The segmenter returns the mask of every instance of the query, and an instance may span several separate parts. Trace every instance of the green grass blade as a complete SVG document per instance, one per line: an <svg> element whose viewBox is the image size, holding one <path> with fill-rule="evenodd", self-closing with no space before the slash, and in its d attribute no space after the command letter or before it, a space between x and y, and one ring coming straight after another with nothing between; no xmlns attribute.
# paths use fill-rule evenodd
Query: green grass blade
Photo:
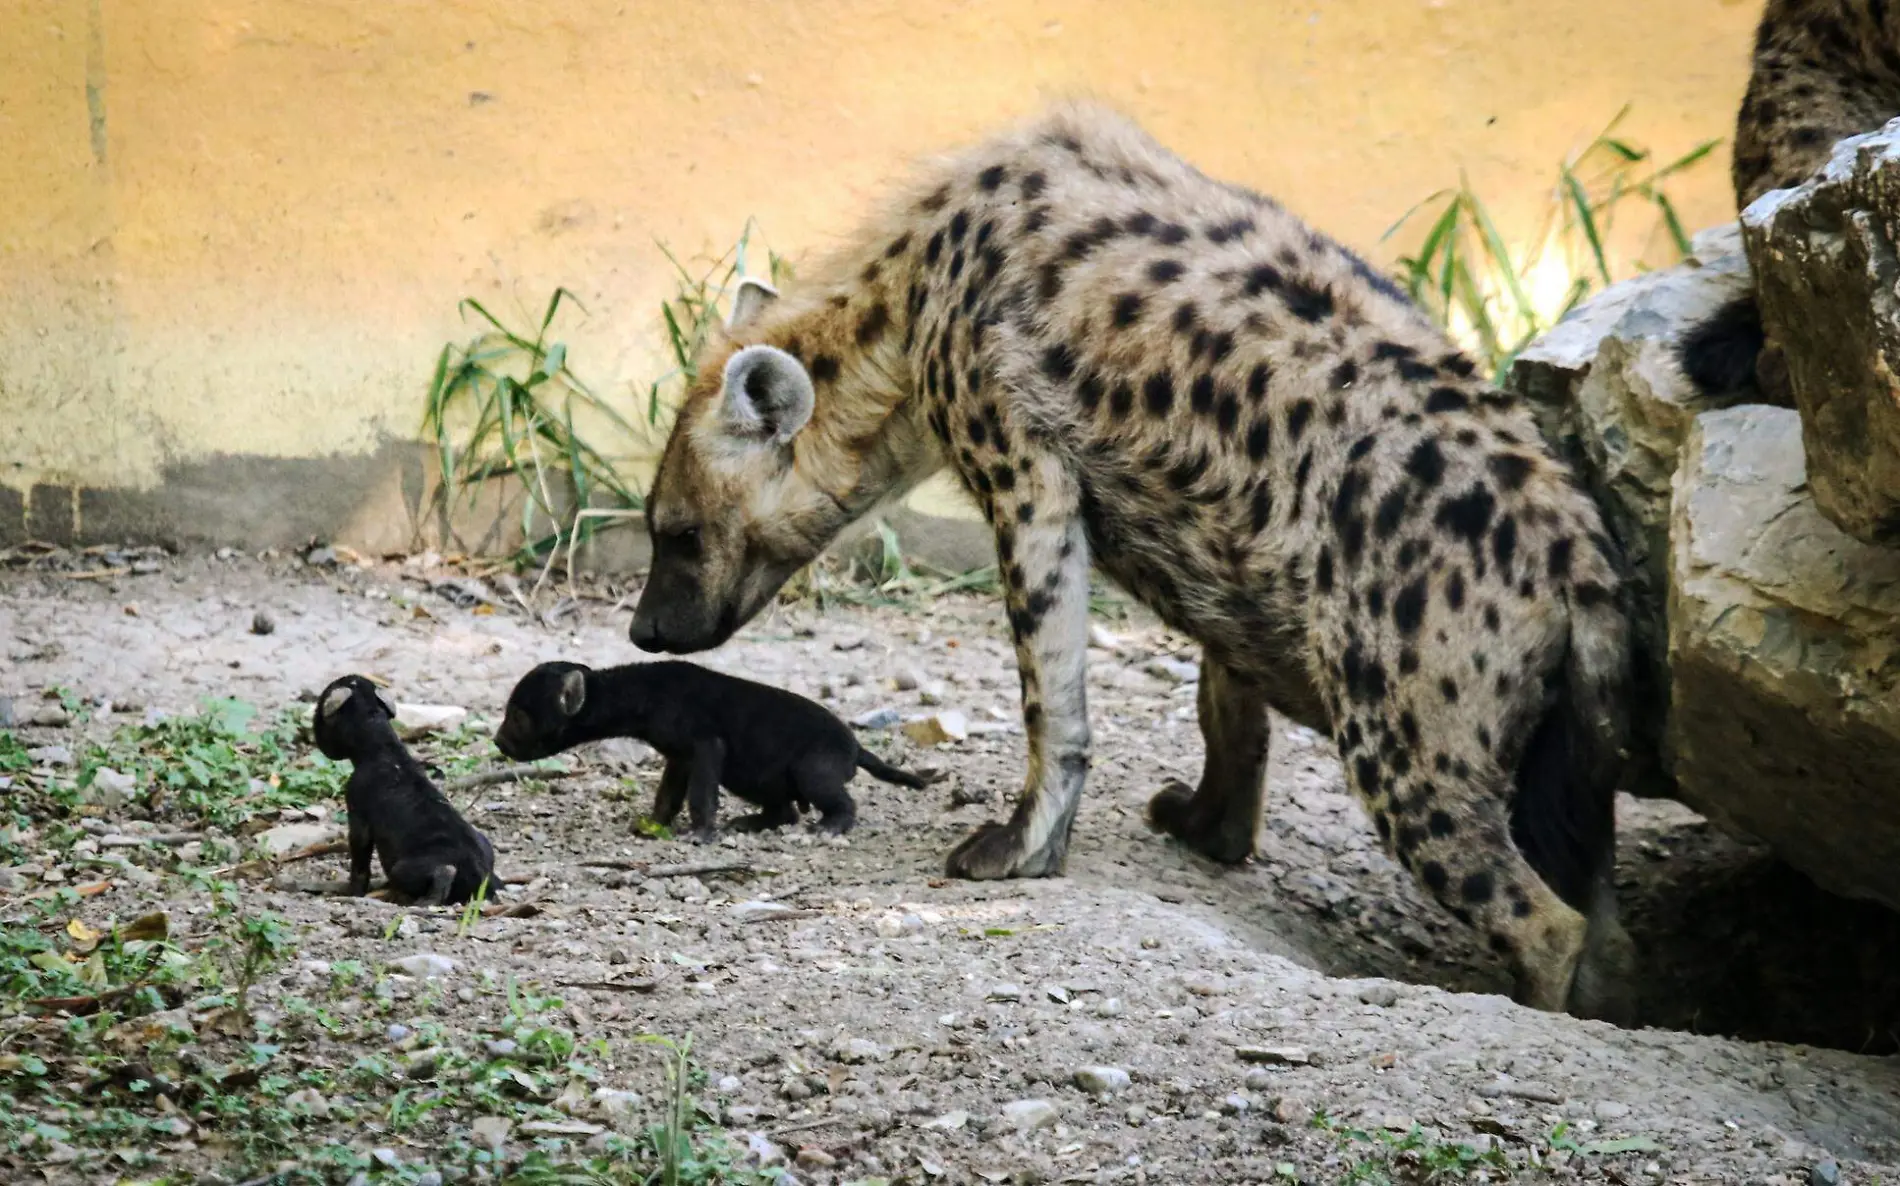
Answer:
<svg viewBox="0 0 1900 1186"><path fill-rule="evenodd" d="M1658 169L1646 180L1651 184L1664 179L1694 165L1707 157L1721 142L1720 137L1705 141L1672 162Z"/></svg>
<svg viewBox="0 0 1900 1186"><path fill-rule="evenodd" d="M1521 319L1527 324L1536 324L1537 316L1533 303L1521 284L1518 267L1512 259L1503 238L1482 202L1474 194L1467 199L1496 271L1501 273Z"/></svg>
<svg viewBox="0 0 1900 1186"><path fill-rule="evenodd" d="M1686 258L1692 250L1692 244L1672 202L1666 194L1659 191L1653 195L1652 200L1659 210L1669 233L1679 255Z"/></svg>
<svg viewBox="0 0 1900 1186"><path fill-rule="evenodd" d="M510 330L475 298L465 298L461 303L461 307L473 309L492 326L497 333L518 349L532 353L536 350L535 344L522 338Z"/></svg>
<svg viewBox="0 0 1900 1186"><path fill-rule="evenodd" d="M1607 285L1612 282L1600 234L1585 189L1567 166L1562 173L1562 179L1570 202L1592 252L1602 284Z"/></svg>
<svg viewBox="0 0 1900 1186"><path fill-rule="evenodd" d="M1386 241L1417 214L1421 210L1454 191L1447 189L1441 189L1429 195L1412 206L1379 237L1380 242Z"/></svg>

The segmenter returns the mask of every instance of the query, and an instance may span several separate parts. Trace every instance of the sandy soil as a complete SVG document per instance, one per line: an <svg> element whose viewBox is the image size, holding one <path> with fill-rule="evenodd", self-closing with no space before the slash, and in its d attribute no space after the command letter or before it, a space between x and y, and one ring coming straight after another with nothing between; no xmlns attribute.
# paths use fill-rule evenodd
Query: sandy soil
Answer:
<svg viewBox="0 0 1900 1186"><path fill-rule="evenodd" d="M628 1126L650 1113L659 1075L631 1034L691 1035L707 1079L699 1098L753 1160L788 1159L798 1180L1232 1182L1426 1172L1449 1146L1498 1151L1486 1174L1641 1182L1895 1180L1900 1157L1900 921L1831 897L1671 803L1622 801L1620 878L1629 925L1645 956L1645 1029L1627 1031L1514 1007L1501 966L1382 855L1323 738L1277 721L1262 851L1248 867L1216 868L1145 829L1142 807L1167 776L1194 779L1200 763L1188 645L1142 615L1102 619L1115 645L1092 648L1089 688L1097 754L1065 878L980 885L941 879L941 857L975 823L1006 811L1024 764L1011 650L994 600L955 594L922 606L782 607L702 662L818 697L847 719L884 707L908 716L957 709L976 727L969 738L924 752L895 729L866 734L888 756L948 772L923 792L856 779L860 826L841 842L793 830L701 846L635 835L659 767L643 746L575 751L580 776L478 791L468 810L540 914L458 927L455 915L305 893L295 882L343 876L341 859L306 862L248 887L246 895L302 925L299 951L257 991L266 1002L312 990L337 963L436 953L455 965L441 982L395 977L355 1042L414 1011L455 1041L480 1046L503 1007L494 986L509 975L560 994L575 1033L605 1042L605 1087L642 1093ZM350 671L376 674L401 701L464 706L492 727L514 679L541 660L633 661L619 589L593 584L579 600L482 604L411 571L194 556L149 560L147 573L75 580L58 561L0 574L0 691L22 716L56 685L111 711L81 727L21 729L28 744L59 743L226 694L275 709ZM188 913L190 883L171 876L116 886L87 910L126 918L157 905ZM372 1125L331 1139L392 1149L412 1182L468 1114L399 1141ZM752 874L642 879L638 866L727 860L751 863ZM113 1173L82 1157L54 1180L113 1181ZM218 1146L185 1140L177 1156L209 1168ZM1417 1127L1408 1152L1342 1130L1401 1135ZM45 1169L42 1143L14 1163Z"/></svg>

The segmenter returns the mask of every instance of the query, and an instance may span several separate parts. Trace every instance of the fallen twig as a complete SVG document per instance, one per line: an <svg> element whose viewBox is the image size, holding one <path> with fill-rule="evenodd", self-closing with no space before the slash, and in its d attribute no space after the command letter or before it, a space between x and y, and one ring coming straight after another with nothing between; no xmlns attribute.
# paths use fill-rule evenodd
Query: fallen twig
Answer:
<svg viewBox="0 0 1900 1186"><path fill-rule="evenodd" d="M781 911L747 914L738 919L742 924L746 924L805 919L821 916L825 913L821 910L803 908L788 908Z"/></svg>
<svg viewBox="0 0 1900 1186"><path fill-rule="evenodd" d="M636 862L606 858L581 860L579 864L584 867L605 868L636 873L647 879L653 879L733 873L750 873L755 871L751 863L746 861L707 862L670 865L646 865Z"/></svg>
<svg viewBox="0 0 1900 1186"><path fill-rule="evenodd" d="M50 574L63 579L83 580L96 579L102 579L119 576L129 575L132 570L128 567L113 567L109 568L80 571L61 572Z"/></svg>
<svg viewBox="0 0 1900 1186"><path fill-rule="evenodd" d="M531 779L537 779L550 781L576 776L581 770L546 769L527 765L505 767L459 778L444 784L444 793L453 794L488 786Z"/></svg>
<svg viewBox="0 0 1900 1186"><path fill-rule="evenodd" d="M113 882L108 879L97 882L70 887L64 886L54 886L42 889L26 895L21 901L35 901L57 896L69 890L81 897L90 897L99 895L112 888Z"/></svg>
<svg viewBox="0 0 1900 1186"><path fill-rule="evenodd" d="M27 1005L52 1012L65 1012L75 1016L82 1016L97 1012L108 1004L121 1000L137 992L144 984L140 981L93 995L73 997L57 997L29 999Z"/></svg>
<svg viewBox="0 0 1900 1186"><path fill-rule="evenodd" d="M846 1114L834 1114L793 1125L783 1127L773 1130L771 1136L780 1137L817 1129L839 1123L859 1120L857 1116Z"/></svg>
<svg viewBox="0 0 1900 1186"><path fill-rule="evenodd" d="M279 866L317 857L341 854L348 851L347 840L338 839L316 843L280 856L263 858L244 862L211 871L211 876L237 875L246 876L260 872L268 872Z"/></svg>
<svg viewBox="0 0 1900 1186"><path fill-rule="evenodd" d="M660 982L658 978L649 977L628 981L596 981L558 982L561 987L609 991L626 991L644 994L654 991Z"/></svg>

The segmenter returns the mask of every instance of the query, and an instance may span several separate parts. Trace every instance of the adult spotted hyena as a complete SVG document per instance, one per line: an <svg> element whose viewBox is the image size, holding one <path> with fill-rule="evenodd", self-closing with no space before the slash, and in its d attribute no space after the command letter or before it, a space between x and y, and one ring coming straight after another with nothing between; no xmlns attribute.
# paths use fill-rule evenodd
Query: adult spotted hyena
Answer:
<svg viewBox="0 0 1900 1186"><path fill-rule="evenodd" d="M1266 198L1207 178L1113 111L1069 103L935 165L783 300L760 284L742 290L725 339L710 345L661 459L649 506L654 563L629 634L646 651L688 653L720 645L849 523L949 463L992 523L1021 678L1029 773L1013 817L978 829L948 856L950 874L982 879L1059 874L1090 759L1084 684L1088 571L1092 562L1204 649L1198 707L1207 756L1198 788L1169 784L1150 802L1151 823L1213 859L1237 863L1252 854L1263 811L1269 707L1330 734L1389 853L1514 964L1520 1000L1540 1008L1609 1013L1627 954L1610 883L1627 655L1617 567L1593 504L1544 448L1525 409L1492 387L1389 281Z"/></svg>

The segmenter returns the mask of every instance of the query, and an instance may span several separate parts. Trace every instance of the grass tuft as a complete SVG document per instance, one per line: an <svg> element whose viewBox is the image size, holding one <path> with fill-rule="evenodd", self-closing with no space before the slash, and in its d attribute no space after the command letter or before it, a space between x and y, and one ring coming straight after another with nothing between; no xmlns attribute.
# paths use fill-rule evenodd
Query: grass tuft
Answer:
<svg viewBox="0 0 1900 1186"><path fill-rule="evenodd" d="M446 344L437 358L425 400L422 427L437 451L441 475L430 499L430 511L452 509L460 499L472 508L492 481L515 478L522 486L519 510L524 543L513 558L520 566L540 565L544 578L557 556L565 554L571 568L574 551L614 524L635 519L644 508L644 496L620 466L630 457L651 455L667 414L696 376L696 358L722 320L721 305L751 263L756 225L749 219L738 241L700 273L692 271L662 243L659 248L675 271L675 293L660 304L669 368L617 406L580 379L572 369L568 347L553 331L567 305L587 311L567 288L556 288L532 329L511 327L481 302L467 297L457 306L464 319L474 314L482 329L469 342ZM597 439L577 428L576 411L602 417L613 440ZM790 277L790 265L768 247L764 271L775 285Z"/></svg>
<svg viewBox="0 0 1900 1186"><path fill-rule="evenodd" d="M1610 244L1619 213L1635 208L1655 220L1643 243L1661 252L1658 267L1676 263L1688 253L1691 244L1667 190L1668 184L1705 160L1721 141L1710 139L1665 164L1654 161L1650 152L1615 134L1629 110L1627 106L1586 146L1560 163L1544 214L1524 249L1514 252L1492 218L1490 208L1461 172L1458 186L1437 191L1413 206L1381 236L1382 243L1416 220L1426 222L1417 248L1399 259L1399 279L1413 299L1480 361L1494 382L1501 381L1518 354L1592 293L1621 279ZM1639 257L1632 270L1642 272L1651 266Z"/></svg>

